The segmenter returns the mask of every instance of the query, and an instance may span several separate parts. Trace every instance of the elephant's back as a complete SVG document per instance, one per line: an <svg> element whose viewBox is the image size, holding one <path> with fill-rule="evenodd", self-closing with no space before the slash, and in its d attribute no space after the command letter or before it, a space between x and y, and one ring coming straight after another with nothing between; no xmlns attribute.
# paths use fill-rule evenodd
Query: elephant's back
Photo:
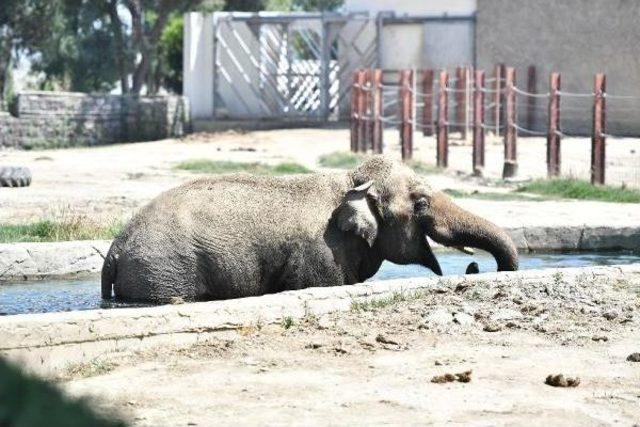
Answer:
<svg viewBox="0 0 640 427"><path fill-rule="evenodd" d="M140 214L151 224L165 225L169 230L183 229L187 232L193 232L197 236L223 237L244 236L249 235L259 239L264 234L269 237L288 236L298 233L321 233L335 208L339 204L341 196L346 189L346 183L342 183L334 176L317 174L306 176L278 177L265 177L240 174L196 180L166 192L150 203Z"/></svg>

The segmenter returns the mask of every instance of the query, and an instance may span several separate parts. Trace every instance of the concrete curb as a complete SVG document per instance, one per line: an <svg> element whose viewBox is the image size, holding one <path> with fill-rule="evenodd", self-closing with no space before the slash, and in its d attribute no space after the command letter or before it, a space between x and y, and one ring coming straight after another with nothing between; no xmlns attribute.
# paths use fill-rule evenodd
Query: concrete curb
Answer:
<svg viewBox="0 0 640 427"><path fill-rule="evenodd" d="M434 293L441 291L450 292L462 283L487 282L524 287L531 283L548 283L552 286L561 271L563 282L576 283L586 278L599 280L611 286L625 282L634 287L640 287L640 264L622 266L535 270L427 279L417 278L364 283L356 285L325 288L313 288L270 295L232 300L138 308L19 315L0 318L0 354L39 372L52 373L65 368L70 364L91 361L105 354L126 351L135 351L164 345L187 346L222 332L259 324L274 324L282 322L284 318L300 319L308 315L318 316L329 313L350 310L354 301L386 298L396 293L422 290Z"/></svg>
<svg viewBox="0 0 640 427"><path fill-rule="evenodd" d="M100 272L104 258L110 246L110 241L98 240L94 241L80 241L60 242L0 244L0 284L4 281L34 280L50 278L76 278L93 275Z"/></svg>
<svg viewBox="0 0 640 427"><path fill-rule="evenodd" d="M5 281L35 280L53 278L79 278L98 274L102 268L103 258L110 245L110 241L77 241L69 242L0 244L0 282ZM508 228L505 230L510 234L519 250L524 251L589 251L640 250L640 227L607 227L571 226L543 227L534 227Z"/></svg>

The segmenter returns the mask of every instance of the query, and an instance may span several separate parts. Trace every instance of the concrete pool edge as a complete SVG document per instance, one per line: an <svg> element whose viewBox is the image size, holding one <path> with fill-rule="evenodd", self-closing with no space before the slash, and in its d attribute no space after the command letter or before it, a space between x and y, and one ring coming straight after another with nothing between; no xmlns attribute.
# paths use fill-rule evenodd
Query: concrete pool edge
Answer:
<svg viewBox="0 0 640 427"><path fill-rule="evenodd" d="M224 332L250 326L282 323L287 316L296 321L308 315L320 316L334 312L343 312L351 309L353 302L371 299L382 299L400 292L424 291L434 293L452 291L461 285L482 282L522 286L532 283L557 284L558 278L567 283L578 283L586 278L601 281L607 285L616 286L624 282L636 287L640 286L640 263L621 266L534 270L503 273L488 273L471 276L451 276L443 278L420 278L391 280L328 288L313 288L270 295L232 300L151 307L17 315L0 317L0 354L30 369L47 374L58 372L73 364L91 362L107 354L148 349L164 345L188 346Z"/></svg>
<svg viewBox="0 0 640 427"><path fill-rule="evenodd" d="M98 274L102 268L103 258L109 247L111 241L96 240L92 241L82 241L35 243L16 243L0 244L0 281L40 280L55 278L79 278ZM509 228L504 229L510 234L519 251L588 251L637 250L640 246L640 226L616 227L580 225L582 226L554 226L550 227L540 226Z"/></svg>

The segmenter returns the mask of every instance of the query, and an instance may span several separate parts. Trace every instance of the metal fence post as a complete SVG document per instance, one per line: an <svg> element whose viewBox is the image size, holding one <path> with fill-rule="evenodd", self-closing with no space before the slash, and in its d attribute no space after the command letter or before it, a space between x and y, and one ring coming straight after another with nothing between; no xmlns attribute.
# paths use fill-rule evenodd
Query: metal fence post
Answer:
<svg viewBox="0 0 640 427"><path fill-rule="evenodd" d="M413 119L413 93L412 91L414 74L413 70L402 70L400 73L400 109L401 117L400 132L401 152L403 161L410 160L412 156Z"/></svg>
<svg viewBox="0 0 640 427"><path fill-rule="evenodd" d="M423 101L423 113L422 118L423 136L430 136L434 135L433 128L434 123L433 118L433 84L434 72L431 68L423 71L422 83Z"/></svg>
<svg viewBox="0 0 640 427"><path fill-rule="evenodd" d="M373 113L372 128L372 151L379 154L383 152L383 134L382 117L383 113L382 84L382 69L376 69L372 71L373 108L372 115Z"/></svg>
<svg viewBox="0 0 640 427"><path fill-rule="evenodd" d="M515 176L517 172L517 155L516 151L517 135L517 130L515 126L516 122L516 94L514 90L516 76L514 68L510 67L506 71L506 93L505 97L506 119L506 125L504 141L504 157L503 178L507 178Z"/></svg>
<svg viewBox="0 0 640 427"><path fill-rule="evenodd" d="M501 83L503 76L502 72L502 68L500 65L496 65L494 71L494 109L493 113L494 117L495 133L496 136L500 134L501 116L501 98L502 83Z"/></svg>
<svg viewBox="0 0 640 427"><path fill-rule="evenodd" d="M437 166L445 168L448 166L448 98L447 94L448 74L446 70L440 72L439 80L438 103L437 145Z"/></svg>
<svg viewBox="0 0 640 427"><path fill-rule="evenodd" d="M552 73L550 76L549 101L548 136L547 137L547 168L549 177L560 176L561 158L561 152L560 148L561 140L561 135L559 131L560 117L560 97L559 93L561 86L561 77L559 73Z"/></svg>
<svg viewBox="0 0 640 427"><path fill-rule="evenodd" d="M472 164L472 168L474 176L482 176L484 165L484 157L485 153L484 140L484 127L483 129L485 109L484 108L484 94L485 76L484 71L480 70L475 72L475 89L473 93L474 101L473 143Z"/></svg>
<svg viewBox="0 0 640 427"><path fill-rule="evenodd" d="M605 120L606 110L605 96L606 90L606 74L598 73L595 78L593 117L592 147L591 164L591 184L605 184L605 161L606 141L605 134L606 124Z"/></svg>
<svg viewBox="0 0 640 427"><path fill-rule="evenodd" d="M458 123L455 129L461 133L461 138L466 139L466 128L464 124L466 120L466 107L465 103L466 99L465 86L466 81L465 72L466 68L462 67L456 67L455 95L455 121Z"/></svg>
<svg viewBox="0 0 640 427"><path fill-rule="evenodd" d="M366 96L365 92L366 70L358 70L357 87L358 85L358 103L357 107L358 115L358 135L357 152L366 152L367 145L366 142Z"/></svg>
<svg viewBox="0 0 640 427"><path fill-rule="evenodd" d="M352 75L351 102L351 109L350 136L350 147L352 152L358 152L358 145L359 137L358 133L359 129L359 125L358 108L359 102L358 98L359 94L358 82L359 78L359 70L355 70Z"/></svg>
<svg viewBox="0 0 640 427"><path fill-rule="evenodd" d="M537 98L530 96L527 100L527 108L526 125L528 129L534 129L535 123L535 116L536 104ZM537 93L537 82L536 69L535 65L528 66L527 85L527 91L530 93Z"/></svg>

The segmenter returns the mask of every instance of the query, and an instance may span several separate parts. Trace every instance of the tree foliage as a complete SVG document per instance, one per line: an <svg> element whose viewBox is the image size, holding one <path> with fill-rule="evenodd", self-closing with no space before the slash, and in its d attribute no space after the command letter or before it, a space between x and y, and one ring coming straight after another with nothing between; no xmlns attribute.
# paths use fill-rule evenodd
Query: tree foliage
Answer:
<svg viewBox="0 0 640 427"><path fill-rule="evenodd" d="M47 0L2 0L0 11L0 98L7 90L11 60L18 54L29 55L33 71L42 75L41 88L89 92L94 91L108 91L119 85L123 93L141 94L145 88L147 93L155 93L162 87L175 92L182 92L182 14L191 10L215 11L220 10L254 11L265 10L332 10L340 6L344 0Z"/></svg>

